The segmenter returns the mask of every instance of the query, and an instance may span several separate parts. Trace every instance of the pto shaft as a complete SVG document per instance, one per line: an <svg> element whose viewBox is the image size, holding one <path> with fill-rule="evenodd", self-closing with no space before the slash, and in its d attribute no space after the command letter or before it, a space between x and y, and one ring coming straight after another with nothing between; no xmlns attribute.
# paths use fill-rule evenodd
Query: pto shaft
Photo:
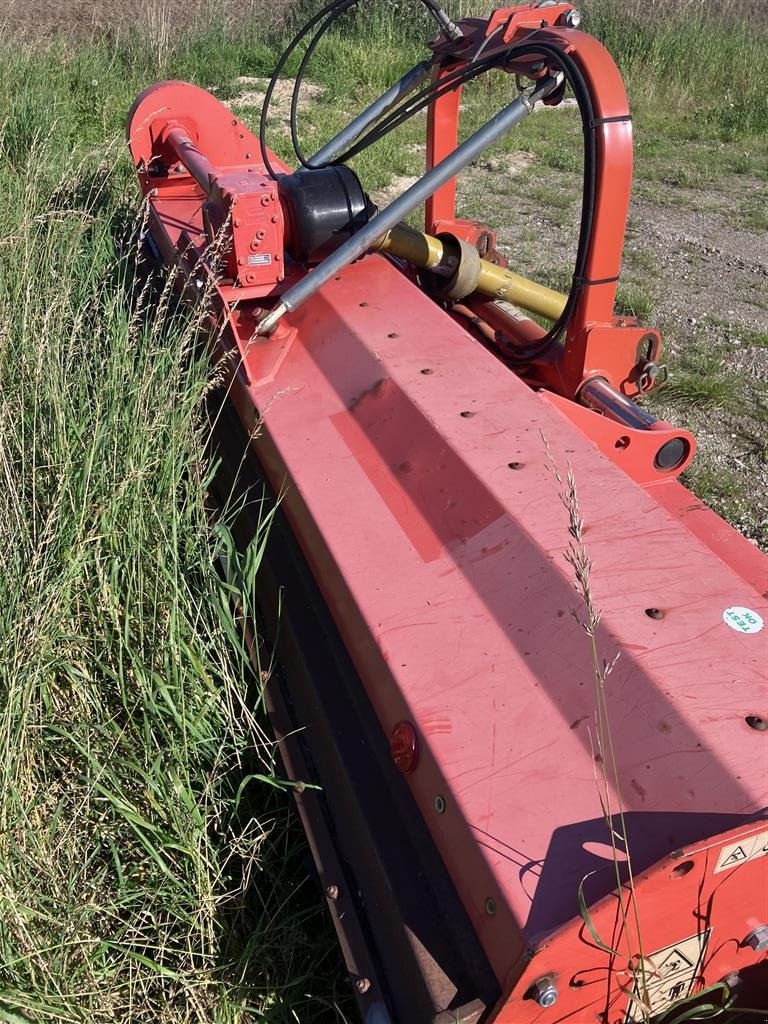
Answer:
<svg viewBox="0 0 768 1024"><path fill-rule="evenodd" d="M495 300L505 301L553 321L557 320L565 308L567 296L539 284L498 265L477 257L475 262L476 270L468 279L466 295L476 291ZM375 245L378 249L404 259L410 263L444 277L453 277L457 271L464 252L457 247L455 254L450 251L452 247L441 238L428 235L401 223L392 229ZM454 295L455 299L465 295Z"/></svg>

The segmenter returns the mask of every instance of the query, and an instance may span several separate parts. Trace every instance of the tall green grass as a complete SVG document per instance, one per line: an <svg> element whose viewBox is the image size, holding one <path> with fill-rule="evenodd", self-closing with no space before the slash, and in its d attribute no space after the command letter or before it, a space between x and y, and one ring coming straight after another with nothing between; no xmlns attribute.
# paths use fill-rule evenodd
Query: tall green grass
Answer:
<svg viewBox="0 0 768 1024"><path fill-rule="evenodd" d="M287 795L280 791L275 751L251 705L256 686L239 641L228 589L216 572L216 557L227 532L210 532L204 499L215 467L206 463L204 401L213 381L206 359L196 350L201 314L178 307L170 281L146 277L133 239L144 211L112 164L119 147L67 165L52 134L34 139L24 162L0 140L3 181L0 253L0 664L0 1021L282 1021L319 1018L332 1003L339 962L319 923L301 862L302 851Z"/></svg>

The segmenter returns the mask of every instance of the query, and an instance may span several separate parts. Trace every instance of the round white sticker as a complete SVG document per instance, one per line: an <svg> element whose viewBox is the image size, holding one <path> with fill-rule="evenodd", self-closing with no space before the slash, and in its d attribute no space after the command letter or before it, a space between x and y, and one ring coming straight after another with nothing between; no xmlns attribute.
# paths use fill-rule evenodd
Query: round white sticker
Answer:
<svg viewBox="0 0 768 1024"><path fill-rule="evenodd" d="M726 609L723 613L723 619L726 624L736 631L745 634L752 634L757 633L763 629L764 622L761 616L756 611L743 607L734 606Z"/></svg>

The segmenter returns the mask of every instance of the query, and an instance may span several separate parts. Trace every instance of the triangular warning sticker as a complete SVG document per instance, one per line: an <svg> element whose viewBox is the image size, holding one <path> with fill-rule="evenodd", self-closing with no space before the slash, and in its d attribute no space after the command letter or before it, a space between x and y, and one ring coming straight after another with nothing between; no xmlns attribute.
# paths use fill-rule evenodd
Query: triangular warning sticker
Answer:
<svg viewBox="0 0 768 1024"><path fill-rule="evenodd" d="M660 962L654 964L653 969L658 977L666 978L681 971L688 971L694 966L693 961L677 947L672 948L674 949L669 950ZM649 983L653 984L653 975L649 979Z"/></svg>
<svg viewBox="0 0 768 1024"><path fill-rule="evenodd" d="M721 868L728 867L747 859L747 854L742 846L736 846L725 860L720 865Z"/></svg>

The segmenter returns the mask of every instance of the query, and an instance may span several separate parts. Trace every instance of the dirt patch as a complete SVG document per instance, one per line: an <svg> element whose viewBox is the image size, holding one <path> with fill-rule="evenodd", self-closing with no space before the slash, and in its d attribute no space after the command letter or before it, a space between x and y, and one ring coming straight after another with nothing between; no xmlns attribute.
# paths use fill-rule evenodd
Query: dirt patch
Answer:
<svg viewBox="0 0 768 1024"><path fill-rule="evenodd" d="M375 190L371 193L371 197L376 204L381 207L389 204L403 192L414 184L418 180L418 176L412 176L396 175L385 188Z"/></svg>
<svg viewBox="0 0 768 1024"><path fill-rule="evenodd" d="M672 209L646 198L637 198L632 202L630 223L634 234L633 245L638 249L652 254L659 266L659 272L653 284L658 296L656 311L666 319L684 325L697 324L709 316L750 327L765 329L768 318L763 304L754 302L762 294L764 302L768 293L768 233L740 229L729 223L732 209L731 189L725 192L697 192L693 190L675 190L683 193ZM733 182L733 192L744 191L745 181Z"/></svg>
<svg viewBox="0 0 768 1024"><path fill-rule="evenodd" d="M235 84L241 92L228 102L232 108L238 110L246 108L261 110L269 83L269 78L243 76L235 80ZM276 84L271 97L270 108L270 117L279 119L287 125L289 119L295 79L282 77ZM322 86L305 80L302 84L298 104L299 111L303 111L323 94L324 90Z"/></svg>
<svg viewBox="0 0 768 1024"><path fill-rule="evenodd" d="M478 161L474 166L478 169L497 174L502 173L514 177L525 171L535 163L536 158L534 154L526 151L519 151L506 154L495 155L483 160Z"/></svg>

